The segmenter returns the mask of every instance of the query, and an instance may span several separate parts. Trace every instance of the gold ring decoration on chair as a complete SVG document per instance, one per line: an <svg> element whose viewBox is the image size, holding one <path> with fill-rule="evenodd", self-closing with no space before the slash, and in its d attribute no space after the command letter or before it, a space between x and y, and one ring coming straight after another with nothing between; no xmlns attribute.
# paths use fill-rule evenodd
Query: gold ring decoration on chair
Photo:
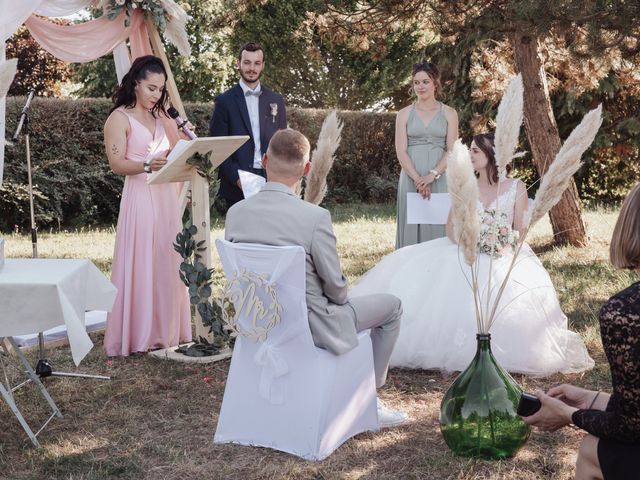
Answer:
<svg viewBox="0 0 640 480"><path fill-rule="evenodd" d="M223 319L229 328L238 334L247 337L254 342L266 340L269 331L279 323L282 307L278 302L276 290L270 285L265 277L245 269L235 272L234 276L226 283L222 291L221 306ZM250 328L243 327L240 323L251 324ZM271 302L266 306L261 297ZM246 322L238 321L242 315Z"/></svg>

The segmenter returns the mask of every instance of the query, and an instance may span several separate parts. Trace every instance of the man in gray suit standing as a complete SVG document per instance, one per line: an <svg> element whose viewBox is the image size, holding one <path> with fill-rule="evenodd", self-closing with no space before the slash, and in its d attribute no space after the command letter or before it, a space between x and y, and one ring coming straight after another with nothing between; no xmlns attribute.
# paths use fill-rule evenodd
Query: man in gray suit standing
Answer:
<svg viewBox="0 0 640 480"><path fill-rule="evenodd" d="M350 299L347 295L347 282L341 270L330 215L328 210L302 200L293 191L300 178L308 173L310 167L309 158L310 145L306 137L296 130L284 129L275 133L263 158L268 180L259 193L232 206L228 211L225 224L225 238L231 242L254 243L277 246L300 245L306 250L306 298L310 328L315 345L338 355L348 352L358 344L357 332L371 328L376 386L381 387L386 381L389 360L398 336L402 311L400 300L391 294L369 295ZM388 408L378 399L378 414L381 427L396 426L407 421L407 414Z"/></svg>

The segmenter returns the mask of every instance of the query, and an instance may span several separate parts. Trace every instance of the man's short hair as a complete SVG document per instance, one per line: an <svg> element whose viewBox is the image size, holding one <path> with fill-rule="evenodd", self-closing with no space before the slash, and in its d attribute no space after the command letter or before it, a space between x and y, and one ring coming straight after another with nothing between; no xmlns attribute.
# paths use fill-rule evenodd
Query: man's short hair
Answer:
<svg viewBox="0 0 640 480"><path fill-rule="evenodd" d="M293 175L298 174L298 170L303 168L309 159L310 147L309 141L303 134L296 130L288 128L277 131L273 136L270 141L267 153L270 163L273 169L282 175Z"/></svg>
<svg viewBox="0 0 640 480"><path fill-rule="evenodd" d="M245 51L252 52L261 51L263 55L263 62L265 59L265 53L263 47L259 44L255 42L248 42L243 45L240 49L238 53L238 60L242 60L242 52Z"/></svg>

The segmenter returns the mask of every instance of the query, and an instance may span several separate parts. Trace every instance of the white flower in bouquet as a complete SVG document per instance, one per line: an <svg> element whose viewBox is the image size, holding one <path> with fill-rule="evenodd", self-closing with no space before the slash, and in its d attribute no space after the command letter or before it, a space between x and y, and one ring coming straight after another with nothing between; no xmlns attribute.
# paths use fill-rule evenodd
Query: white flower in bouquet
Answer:
<svg viewBox="0 0 640 480"><path fill-rule="evenodd" d="M494 209L485 209L480 214L480 233L477 244L478 252L486 254L494 258L499 258L505 255L514 253L519 239L519 232L513 230L512 226L506 213L497 211Z"/></svg>

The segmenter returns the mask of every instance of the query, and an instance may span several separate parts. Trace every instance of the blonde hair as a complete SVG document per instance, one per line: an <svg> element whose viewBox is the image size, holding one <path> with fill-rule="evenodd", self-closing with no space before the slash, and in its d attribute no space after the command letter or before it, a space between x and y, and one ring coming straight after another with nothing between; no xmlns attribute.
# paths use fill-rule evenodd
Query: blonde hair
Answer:
<svg viewBox="0 0 640 480"><path fill-rule="evenodd" d="M618 268L635 270L640 268L640 182L628 194L622 206L618 219L614 228L610 246L610 260L613 265Z"/></svg>
<svg viewBox="0 0 640 480"><path fill-rule="evenodd" d="M296 130L288 128L276 132L270 141L267 153L269 161L268 168L278 175L287 176L301 176L305 165L309 161L310 145L308 140L303 134Z"/></svg>

